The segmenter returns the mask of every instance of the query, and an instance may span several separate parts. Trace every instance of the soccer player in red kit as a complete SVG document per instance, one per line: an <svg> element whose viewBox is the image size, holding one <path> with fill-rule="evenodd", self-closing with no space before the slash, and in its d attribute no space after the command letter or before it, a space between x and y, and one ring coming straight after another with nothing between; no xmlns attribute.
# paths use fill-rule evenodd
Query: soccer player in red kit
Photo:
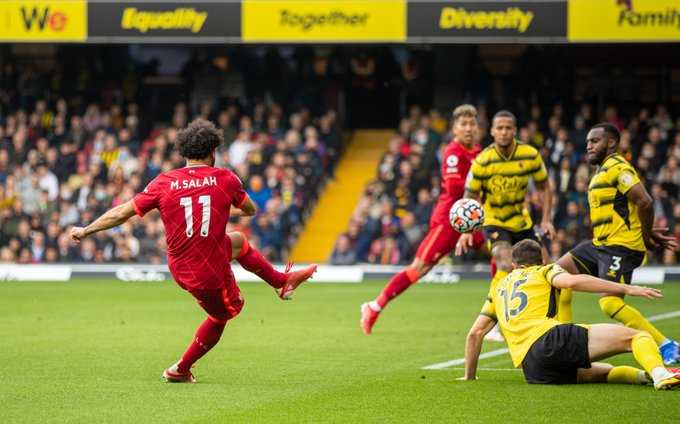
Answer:
<svg viewBox="0 0 680 424"><path fill-rule="evenodd" d="M388 303L430 271L442 257L453 251L460 236L450 225L449 215L450 209L454 202L463 196L466 177L472 161L480 150L477 140L478 127L477 112L474 106L467 104L457 107L453 112L453 126L454 140L446 146L442 159L442 190L438 201L431 215L429 231L421 243L411 264L393 277L375 300L362 304L360 324L364 334L370 334L379 315ZM474 248L482 247L484 240L481 232L474 232Z"/></svg>
<svg viewBox="0 0 680 424"><path fill-rule="evenodd" d="M215 150L222 141L222 134L207 120L197 119L179 133L177 144L179 152L187 161L186 166L159 175L131 200L108 211L86 227L74 227L70 235L76 243L91 234L120 225L136 214L142 216L154 209L158 209L166 231L168 266L177 284L192 295L208 315L197 331L194 339L179 361L164 371L163 376L168 382L195 382L190 367L217 344L228 321L240 313L244 302L231 270L230 261L234 258L246 269L258 275L274 287L281 298L288 299L297 286L312 276L316 269L315 264L298 271L282 273L275 270L256 249L248 245L247 239L240 233L225 233L231 206L240 209L245 215L255 215L256 207L245 191L239 178L230 170L214 167Z"/></svg>

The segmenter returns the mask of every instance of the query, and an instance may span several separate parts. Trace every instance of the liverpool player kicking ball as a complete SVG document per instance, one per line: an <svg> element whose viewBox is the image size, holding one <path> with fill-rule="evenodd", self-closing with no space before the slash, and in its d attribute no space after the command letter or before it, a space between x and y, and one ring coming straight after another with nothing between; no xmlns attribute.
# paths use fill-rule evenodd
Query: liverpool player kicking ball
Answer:
<svg viewBox="0 0 680 424"><path fill-rule="evenodd" d="M411 264L392 278L375 300L362 304L360 324L364 333L369 335L379 315L388 303L429 272L440 259L454 250L460 234L453 229L449 221L449 212L454 202L463 196L466 177L472 161L481 149L476 141L478 132L477 112L474 106L466 104L458 107L453 111L453 126L454 140L445 148L442 160L442 190L438 202L431 215L429 231L419 246L415 258ZM484 239L480 232L475 232L473 244L476 248L483 246Z"/></svg>
<svg viewBox="0 0 680 424"><path fill-rule="evenodd" d="M153 209L158 209L166 231L169 269L178 285L191 294L208 315L197 331L193 340L179 361L164 371L163 376L168 382L196 382L189 368L217 344L228 321L239 314L244 303L229 263L233 257L246 269L255 273L276 289L281 298L288 299L299 285L311 277L317 268L315 264L295 272L280 273L272 267L241 233L224 233L232 205L247 215L255 215L256 207L245 192L241 182L235 174L228 170L214 167L215 150L222 140L222 133L209 121L197 119L179 134L177 144L179 152L187 161L186 166L159 175L131 200L110 210L86 227L74 227L71 232L72 239L77 242L94 233L120 225L136 214L142 216Z"/></svg>

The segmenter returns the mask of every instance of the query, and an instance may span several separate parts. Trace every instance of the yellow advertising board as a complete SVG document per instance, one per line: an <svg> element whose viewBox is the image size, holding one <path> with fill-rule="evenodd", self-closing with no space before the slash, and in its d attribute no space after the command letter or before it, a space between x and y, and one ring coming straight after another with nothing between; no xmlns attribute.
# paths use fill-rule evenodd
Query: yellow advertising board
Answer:
<svg viewBox="0 0 680 424"><path fill-rule="evenodd" d="M247 42L326 42L330 41L363 42L386 41L402 42L406 40L406 2L402 0L354 0L346 1L330 0L322 1L296 0L288 1L266 0L244 0L242 4L242 39Z"/></svg>
<svg viewBox="0 0 680 424"><path fill-rule="evenodd" d="M87 34L87 6L84 0L64 0L60 1L0 1L0 21L3 27L0 31L0 41L85 41Z"/></svg>
<svg viewBox="0 0 680 424"><path fill-rule="evenodd" d="M590 41L680 41L680 1L676 0L568 0L568 40L577 42Z"/></svg>

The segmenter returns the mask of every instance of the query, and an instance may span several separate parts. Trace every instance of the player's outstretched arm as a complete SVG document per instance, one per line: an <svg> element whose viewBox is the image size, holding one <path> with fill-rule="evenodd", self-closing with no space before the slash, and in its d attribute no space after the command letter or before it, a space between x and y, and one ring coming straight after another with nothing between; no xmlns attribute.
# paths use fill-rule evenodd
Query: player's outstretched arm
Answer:
<svg viewBox="0 0 680 424"><path fill-rule="evenodd" d="M664 232L667 229L654 227L654 222L653 199L642 184L638 182L630 188L627 194L628 199L637 206L644 241L647 248L652 250L661 247L668 249L673 249L677 248L677 242L674 237L665 235Z"/></svg>
<svg viewBox="0 0 680 424"><path fill-rule="evenodd" d="M467 335L465 347L465 375L458 380L476 380L476 374L478 362L483 342L484 336L492 329L496 322L490 317L486 315L479 315Z"/></svg>
<svg viewBox="0 0 680 424"><path fill-rule="evenodd" d="M625 295L643 297L651 299L663 297L660 290L656 289L633 285L629 285L611 282L593 276L582 274L578 274L574 275L566 273L562 273L555 276L552 281L552 285L558 288L568 288L576 291L617 295Z"/></svg>
<svg viewBox="0 0 680 424"><path fill-rule="evenodd" d="M125 222L136 213L133 201L130 200L109 210L102 215L86 227L73 227L71 231L71 237L73 241L78 242L91 234L117 226Z"/></svg>

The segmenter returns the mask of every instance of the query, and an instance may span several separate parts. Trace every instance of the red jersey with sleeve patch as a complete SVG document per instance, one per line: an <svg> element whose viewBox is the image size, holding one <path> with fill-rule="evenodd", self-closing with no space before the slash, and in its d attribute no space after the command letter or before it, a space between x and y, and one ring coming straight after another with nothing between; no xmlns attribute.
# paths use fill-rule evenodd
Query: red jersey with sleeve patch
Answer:
<svg viewBox="0 0 680 424"><path fill-rule="evenodd" d="M165 228L167 245L168 265L173 276L179 285L186 289L211 289L220 288L224 280L230 277L230 268L231 244L225 232L231 206L240 207L247 197L240 179L230 170L206 166L192 166L174 170L161 174L149 183L145 189L134 197L133 202L138 215L143 216L152 209L158 209Z"/></svg>
<svg viewBox="0 0 680 424"><path fill-rule="evenodd" d="M477 143L469 150L458 142L454 140L447 145L442 156L442 164L441 171L442 179L441 192L437 203L432 213L430 220L430 227L433 228L438 225L450 225L449 218L450 209L454 202L463 197L466 178L473 160L482 149Z"/></svg>

